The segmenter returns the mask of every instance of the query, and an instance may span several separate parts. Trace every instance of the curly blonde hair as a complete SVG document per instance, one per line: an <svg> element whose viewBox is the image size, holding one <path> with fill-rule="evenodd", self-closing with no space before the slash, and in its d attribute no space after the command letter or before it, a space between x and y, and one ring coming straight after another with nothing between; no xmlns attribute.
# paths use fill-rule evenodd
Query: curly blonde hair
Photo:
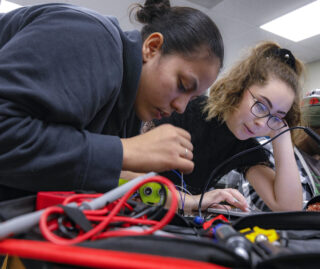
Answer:
<svg viewBox="0 0 320 269"><path fill-rule="evenodd" d="M280 46L273 42L262 42L252 49L248 56L239 62L227 73L213 85L210 89L209 97L204 107L204 112L207 113L207 121L217 116L220 121L226 121L229 115L236 110L240 102L245 91L253 85L263 85L267 84L269 78L272 77L279 79L291 87L295 93L295 99L291 108L288 112L285 118L289 126L294 126L299 124L301 120L300 104L301 86L301 78L304 71L304 66L302 62L291 54L291 60L293 60L293 64L288 64L284 58L273 52L280 50Z"/></svg>

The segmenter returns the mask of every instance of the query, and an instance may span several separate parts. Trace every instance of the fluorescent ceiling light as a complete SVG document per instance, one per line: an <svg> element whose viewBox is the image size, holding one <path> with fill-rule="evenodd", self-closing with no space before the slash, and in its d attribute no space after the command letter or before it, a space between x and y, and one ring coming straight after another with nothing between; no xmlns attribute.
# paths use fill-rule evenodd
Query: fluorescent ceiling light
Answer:
<svg viewBox="0 0 320 269"><path fill-rule="evenodd" d="M22 6L8 1L3 0L1 1L0 2L0 13L6 13L20 7Z"/></svg>
<svg viewBox="0 0 320 269"><path fill-rule="evenodd" d="M313 36L320 34L320 0L311 3L291 12L276 19L259 27L275 34L296 42L300 41Z"/></svg>

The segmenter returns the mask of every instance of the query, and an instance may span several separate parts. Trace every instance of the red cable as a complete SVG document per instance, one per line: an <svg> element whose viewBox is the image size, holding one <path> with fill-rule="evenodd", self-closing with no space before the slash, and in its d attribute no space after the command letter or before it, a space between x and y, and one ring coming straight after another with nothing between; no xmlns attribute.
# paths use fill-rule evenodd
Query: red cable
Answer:
<svg viewBox="0 0 320 269"><path fill-rule="evenodd" d="M89 197L91 201L92 198L97 198L103 195L99 193L100 194L76 194L68 197L64 200L62 204L64 205L68 204L72 202L77 202L76 200L78 200L78 203L81 202L82 202L86 200L90 200L88 199Z"/></svg>
<svg viewBox="0 0 320 269"><path fill-rule="evenodd" d="M150 225L154 225L158 222L154 220L142 219L141 218L137 219L129 217L121 216L116 216L113 218L113 222L117 223L118 222L124 222L132 224L139 224ZM94 221L98 221L100 222L104 220L105 218L105 216L94 216L96 215L90 216L91 215L86 215L87 219L94 222ZM59 226L58 225L57 221L51 223L47 223L48 228L50 231L57 230ZM59 207L54 207L55 209L58 208L58 210L56 211L52 210L51 213L52 214L64 212L59 210Z"/></svg>
<svg viewBox="0 0 320 269"><path fill-rule="evenodd" d="M72 268L98 268L121 269L151 269L149 268L166 269L227 269L226 267L203 261L199 261L183 258L167 257L153 254L133 253L122 251L89 248L81 246L62 246L40 241L15 239L6 239L0 241L0 253L3 255L17 256L38 261L52 262L56 264L68 265L72 265Z"/></svg>
<svg viewBox="0 0 320 269"><path fill-rule="evenodd" d="M77 203L79 205L83 202L92 200L93 198L97 198L103 195L104 194L75 194L65 199L62 204L65 205L66 205L73 202ZM110 210L106 207L105 208L98 210L91 211L92 213L90 214L100 215L104 214ZM132 206L127 203L125 203L125 205L128 209L133 210ZM82 211L85 213L86 211L87 210ZM89 212L88 210L87 212Z"/></svg>
<svg viewBox="0 0 320 269"><path fill-rule="evenodd" d="M172 182L165 178L161 176L156 176L144 180L139 183L123 196L115 206L110 212L108 216L104 217L104 219L92 229L86 233L81 234L74 238L70 239L61 238L52 232L48 227L48 222L47 220L51 219L49 215L58 213L63 214L64 212L62 208L58 207L51 207L46 209L42 215L39 223L41 232L46 239L56 244L67 245L76 244L94 237L96 238L116 236L124 236L143 235L150 234L163 227L168 224L175 214L178 204L178 202L175 191L175 188ZM170 191L172 195L171 204L170 208L167 213L163 218L163 219L157 222L148 220L149 221L144 224L149 225L152 223L154 226L142 232L122 230L102 232L112 221L119 221L119 216L116 216L126 202L131 196L135 191L148 182L158 182L163 184L167 186ZM135 222L143 223L144 219L134 219L127 217L121 217L121 219L129 223L137 224Z"/></svg>

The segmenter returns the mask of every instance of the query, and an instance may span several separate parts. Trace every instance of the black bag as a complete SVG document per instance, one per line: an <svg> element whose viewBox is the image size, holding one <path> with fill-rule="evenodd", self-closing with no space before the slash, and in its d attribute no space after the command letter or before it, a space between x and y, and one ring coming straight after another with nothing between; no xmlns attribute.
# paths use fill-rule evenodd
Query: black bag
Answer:
<svg viewBox="0 0 320 269"><path fill-rule="evenodd" d="M177 215L172 219L170 224L152 235L136 236L114 237L92 241L87 241L71 246L57 245L44 240L37 226L24 232L0 241L0 253L4 258L7 254L19 257L26 268L54 269L61 268L161 268L162 264L166 268L221 268L225 267L238 268L318 268L317 260L320 254L320 212L296 211L298 212L262 213L232 219L230 224L236 231L257 226L264 229L275 229L280 236L281 245L276 247L277 251L261 255L261 249L257 251L257 246L253 243L252 252L248 261L236 253L235 249L231 248L222 241L217 241L212 235L212 230L223 221L214 222L208 229L204 229L202 225L195 223L193 217L184 217ZM3 220L29 213L35 210L36 196L30 196L0 203L0 215ZM211 216L208 221L215 216ZM162 218L161 214L157 217Z"/></svg>

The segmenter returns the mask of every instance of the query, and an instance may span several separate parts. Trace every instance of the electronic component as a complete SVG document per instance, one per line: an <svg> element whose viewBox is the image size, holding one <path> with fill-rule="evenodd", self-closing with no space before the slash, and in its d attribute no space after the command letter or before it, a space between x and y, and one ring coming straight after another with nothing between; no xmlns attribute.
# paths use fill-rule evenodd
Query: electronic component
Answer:
<svg viewBox="0 0 320 269"><path fill-rule="evenodd" d="M241 232L246 238L252 242L255 242L258 235L259 235L261 240L262 235L266 237L269 242L271 242L271 243L276 241L279 240L279 236L275 229L263 229L257 226L255 226L251 229L252 228L247 228L240 230L240 234Z"/></svg>
<svg viewBox="0 0 320 269"><path fill-rule="evenodd" d="M219 224L214 227L213 231L215 236L218 241L222 241L226 246L232 250L239 256L240 256L246 260L250 260L251 246L252 248L251 242L233 228L231 225L227 224Z"/></svg>
<svg viewBox="0 0 320 269"><path fill-rule="evenodd" d="M151 182L146 184L139 188L138 192L143 203L150 205L159 204L163 202L165 196L164 195L164 189L167 193L167 188L162 186L161 184L155 182ZM122 185L128 182L128 180L122 179L120 177L119 181L119 185Z"/></svg>
<svg viewBox="0 0 320 269"><path fill-rule="evenodd" d="M259 212L251 211L247 212L237 208L233 208L229 210L218 208L208 208L207 211L208 213L221 214L225 215L230 216L242 217L247 216L251 214L256 214L261 212Z"/></svg>

